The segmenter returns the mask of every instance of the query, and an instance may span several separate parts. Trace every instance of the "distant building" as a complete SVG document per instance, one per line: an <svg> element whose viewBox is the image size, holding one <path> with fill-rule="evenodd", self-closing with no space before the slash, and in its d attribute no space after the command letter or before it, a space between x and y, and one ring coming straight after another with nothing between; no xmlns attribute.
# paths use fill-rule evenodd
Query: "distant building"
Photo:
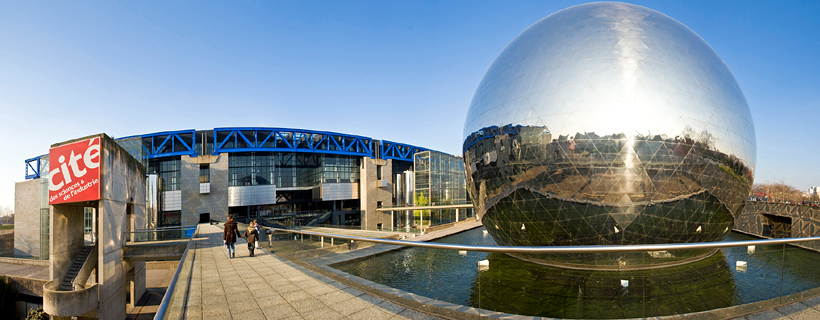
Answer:
<svg viewBox="0 0 820 320"><path fill-rule="evenodd" d="M223 221L231 213L239 220L259 219L262 223L288 226L323 225L357 226L366 229L408 227L408 217L377 211L380 207L413 204L415 187L426 191L425 197L436 202L466 202L466 187L461 158L433 151L432 162L428 149L405 144L340 133L295 129L271 128L216 128L211 130L190 130L158 132L114 139L119 145L145 166L147 175L146 192L147 211L145 225L137 225L136 229L193 225L213 219ZM17 183L15 201L18 223L15 235L15 255L49 259L49 205L47 200L49 175L49 156L43 155L26 160L26 181ZM413 183L413 161L422 159L434 167L425 171L427 178ZM433 224L450 222L452 212L435 212ZM93 212L86 210L86 230L91 230ZM426 152L423 158L413 157L419 152Z"/></svg>

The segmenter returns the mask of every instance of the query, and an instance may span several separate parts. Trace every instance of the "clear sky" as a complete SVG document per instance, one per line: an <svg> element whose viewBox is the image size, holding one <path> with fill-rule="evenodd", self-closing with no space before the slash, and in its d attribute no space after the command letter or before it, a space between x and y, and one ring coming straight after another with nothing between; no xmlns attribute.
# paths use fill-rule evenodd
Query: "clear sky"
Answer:
<svg viewBox="0 0 820 320"><path fill-rule="evenodd" d="M24 160L47 152L49 144L101 132L117 137L161 131L236 126L263 126L325 130L408 143L455 154L460 153L462 128L472 95L491 62L516 35L541 18L582 1L477 1L283 2L127 1L0 1L0 201L0 206L14 206L14 182L24 181ZM726 62L746 94L756 125L758 152L756 172L758 183L780 179L803 190L820 183L818 129L820 122L820 1L634 1L682 22L706 40Z"/></svg>

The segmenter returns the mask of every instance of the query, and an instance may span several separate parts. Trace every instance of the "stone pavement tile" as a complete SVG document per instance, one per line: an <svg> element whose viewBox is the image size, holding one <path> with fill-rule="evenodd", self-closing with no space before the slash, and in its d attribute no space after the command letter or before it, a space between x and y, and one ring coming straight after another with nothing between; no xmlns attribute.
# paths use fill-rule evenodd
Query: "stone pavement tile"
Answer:
<svg viewBox="0 0 820 320"><path fill-rule="evenodd" d="M335 291L322 295L316 297L326 304L330 305L344 301L349 300L355 297L345 292L339 290L335 290Z"/></svg>
<svg viewBox="0 0 820 320"><path fill-rule="evenodd" d="M317 296L336 291L338 290L336 289L326 285L317 285L319 286L314 286L307 288L303 288L305 291L314 296Z"/></svg>
<svg viewBox="0 0 820 320"><path fill-rule="evenodd" d="M781 313L790 317L792 314L796 314L806 310L810 310L812 309L808 306L798 302L799 303L794 303L779 307L775 309L777 311Z"/></svg>
<svg viewBox="0 0 820 320"><path fill-rule="evenodd" d="M288 302L282 297L275 293L271 292L268 296L264 297L256 297L256 301L260 308L274 307L281 304L288 304Z"/></svg>
<svg viewBox="0 0 820 320"><path fill-rule="evenodd" d="M802 301L803 304L813 308L817 308L820 309L820 296L812 298Z"/></svg>
<svg viewBox="0 0 820 320"><path fill-rule="evenodd" d="M231 315L233 319L250 320L266 320L267 318L263 312L259 309L258 309L255 304L244 311L240 311L234 312L232 309Z"/></svg>
<svg viewBox="0 0 820 320"><path fill-rule="evenodd" d="M798 320L813 320L820 319L820 310L815 309L801 303L797 303L790 305L779 308L777 310L787 315L789 319Z"/></svg>
<svg viewBox="0 0 820 320"><path fill-rule="evenodd" d="M374 306L375 307L370 307L357 312L352 314L348 316L349 319L358 320L384 319L391 318L394 314L388 312L384 310Z"/></svg>
<svg viewBox="0 0 820 320"><path fill-rule="evenodd" d="M384 301L376 305L378 307L393 314L398 314L407 309L393 303L386 301Z"/></svg>
<svg viewBox="0 0 820 320"><path fill-rule="evenodd" d="M282 293L282 297L287 301L292 304L293 304L293 302L305 299L312 298L312 296L306 292L301 290L297 290L299 291L295 291L284 293Z"/></svg>
<svg viewBox="0 0 820 320"><path fill-rule="evenodd" d="M373 296L367 294L363 294L359 296L359 298L374 305L376 305L384 301L383 299Z"/></svg>
<svg viewBox="0 0 820 320"><path fill-rule="evenodd" d="M362 310L374 306L367 302L357 299L351 299L342 303L337 303L329 306L333 309L341 313L346 316L357 312Z"/></svg>
<svg viewBox="0 0 820 320"><path fill-rule="evenodd" d="M262 310L265 315L268 319L281 319L295 316L302 317L294 308L287 304L282 304L271 308L263 308Z"/></svg>
<svg viewBox="0 0 820 320"><path fill-rule="evenodd" d="M347 287L340 290L350 294L357 297L362 295L365 293L361 291L353 288Z"/></svg>
<svg viewBox="0 0 820 320"><path fill-rule="evenodd" d="M788 319L786 316L781 313L780 313L775 310L768 310L770 311L766 311L758 313L745 316L746 320L769 320L784 319Z"/></svg>
<svg viewBox="0 0 820 320"><path fill-rule="evenodd" d="M230 318L230 312L226 304L218 307L210 308L203 308L202 315L204 319L225 319Z"/></svg>
<svg viewBox="0 0 820 320"><path fill-rule="evenodd" d="M298 300L290 303L291 306L301 313L308 312L311 310L325 306L322 302L314 298L310 297L305 299Z"/></svg>
<svg viewBox="0 0 820 320"><path fill-rule="evenodd" d="M398 317L406 319L417 320L434 320L439 319L413 310L407 309L406 310L398 314Z"/></svg>
<svg viewBox="0 0 820 320"><path fill-rule="evenodd" d="M222 305L226 305L227 303L227 298L221 293L216 293L218 294L213 294L203 295L202 300L202 305L205 306Z"/></svg>
<svg viewBox="0 0 820 320"><path fill-rule="evenodd" d="M275 289L278 293L283 294L290 292L298 291L302 289L292 284L283 284L285 285L274 286Z"/></svg>
<svg viewBox="0 0 820 320"><path fill-rule="evenodd" d="M300 315L305 319L328 320L333 320L340 319L344 318L344 315L326 306L323 305L303 313Z"/></svg>

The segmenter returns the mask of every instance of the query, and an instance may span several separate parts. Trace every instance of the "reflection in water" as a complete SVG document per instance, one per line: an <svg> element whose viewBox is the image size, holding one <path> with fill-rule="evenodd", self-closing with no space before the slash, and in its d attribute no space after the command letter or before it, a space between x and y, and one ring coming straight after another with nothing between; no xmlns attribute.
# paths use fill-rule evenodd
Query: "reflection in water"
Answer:
<svg viewBox="0 0 820 320"><path fill-rule="evenodd" d="M490 310L522 315L567 318L618 318L647 317L696 312L772 299L781 295L781 265L786 265L783 271L782 294L786 295L820 287L820 277L815 270L820 261L820 254L786 245L785 260L782 245L770 246L757 246L753 251L746 247L723 249L703 260L678 266L647 270L613 271L577 270L560 268L525 262L507 255L414 248L408 248L378 255L374 257L333 265L339 270L398 289L438 300ZM483 227L441 239L437 242L479 245L496 245L492 238L483 233ZM739 233L730 233L725 240L735 241L756 239ZM490 269L478 271L477 262L484 259L490 260ZM746 268L737 267L738 260L746 262Z"/></svg>

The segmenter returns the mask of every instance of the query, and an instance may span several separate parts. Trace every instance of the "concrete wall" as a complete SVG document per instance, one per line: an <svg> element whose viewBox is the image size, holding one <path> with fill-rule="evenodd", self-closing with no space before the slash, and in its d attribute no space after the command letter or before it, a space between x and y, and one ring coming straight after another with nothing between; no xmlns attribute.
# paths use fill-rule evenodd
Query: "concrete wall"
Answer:
<svg viewBox="0 0 820 320"><path fill-rule="evenodd" d="M136 300L144 293L145 263L140 261L132 266L123 261L123 247L126 241L124 234L127 230L127 223L139 224L138 220L126 222L126 212L130 209L133 219L145 219L145 168L134 158L107 136L103 135L101 146L101 197L98 208L98 224L99 258L98 267L99 301L98 318L103 319L124 319L126 315L125 302L129 280L143 284L131 288ZM132 279L125 279L128 269L134 270Z"/></svg>
<svg viewBox="0 0 820 320"><path fill-rule="evenodd" d="M181 225L186 226L198 224L200 213L209 213L212 219L226 221L228 212L228 154L216 155L218 156L203 155L192 158L188 156L182 156L180 172L181 181L182 197ZM210 193L204 194L200 194L199 170L200 164L208 163L210 171Z"/></svg>
<svg viewBox="0 0 820 320"><path fill-rule="evenodd" d="M368 157L363 157L360 175L360 195L362 215L362 228L371 230L376 228L380 222L384 228L389 230L392 224L390 212L377 212L377 202L381 201L384 207L392 204L392 160L372 159ZM378 166L381 166L382 174L382 178L389 183L385 186L382 185L382 181L377 179L377 174Z"/></svg>
<svg viewBox="0 0 820 320"><path fill-rule="evenodd" d="M31 180L15 183L15 205L14 210L15 214L14 253L15 257L26 257L28 256L39 257L40 251L40 178Z"/></svg>
<svg viewBox="0 0 820 320"><path fill-rule="evenodd" d="M782 219L771 219L766 216L783 217L791 220L791 228L789 237L811 237L820 236L820 207L816 207L791 204L765 202L747 201L744 209L736 219L734 229L746 233L762 237L770 238L769 232L764 232L765 229L771 230L779 228L779 222L773 220L784 220ZM814 242L800 244L803 246L820 250L820 243Z"/></svg>

